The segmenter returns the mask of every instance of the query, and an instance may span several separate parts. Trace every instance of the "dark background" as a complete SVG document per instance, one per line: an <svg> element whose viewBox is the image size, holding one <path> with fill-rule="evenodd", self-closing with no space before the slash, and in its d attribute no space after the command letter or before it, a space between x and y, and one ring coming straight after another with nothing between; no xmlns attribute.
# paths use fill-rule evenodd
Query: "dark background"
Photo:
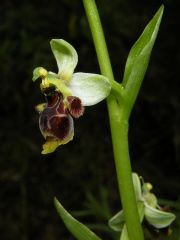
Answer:
<svg viewBox="0 0 180 240"><path fill-rule="evenodd" d="M77 50L79 57L79 61L76 71L100 73L90 32L81 1L77 0L27 1L3 0L0 7L0 93L1 97L0 140L0 239L5 240L41 240L74 239L66 229L56 213L53 203L53 197L57 196L68 210L74 210L73 215L90 226L104 239L113 239L114 235L106 225L107 219L120 209L119 197L116 180L107 111L105 101L95 106L87 107L84 116L75 123L75 136L73 141L60 148L53 154L46 156L41 155L41 146L44 141L38 127L38 116L33 107L44 100L39 89L39 83L32 83L32 72L35 67L42 66L52 71L57 71L55 60L50 49L49 41L53 38L62 38L71 43ZM180 64L179 33L179 14L180 4L178 0L165 0L165 11L157 40L143 85L130 120L130 147L133 169L143 176L146 181L150 181L154 186L154 191L161 199L161 203L167 204L177 215L177 221L172 225L173 233L169 239L179 239L180 219L179 215L180 203L180 175L180 119L179 68ZM126 58L131 47L162 2L163 1L97 0L115 75L117 80L121 81ZM150 234L147 230L145 239L165 239L165 235ZM165 203L164 198L171 201Z"/></svg>

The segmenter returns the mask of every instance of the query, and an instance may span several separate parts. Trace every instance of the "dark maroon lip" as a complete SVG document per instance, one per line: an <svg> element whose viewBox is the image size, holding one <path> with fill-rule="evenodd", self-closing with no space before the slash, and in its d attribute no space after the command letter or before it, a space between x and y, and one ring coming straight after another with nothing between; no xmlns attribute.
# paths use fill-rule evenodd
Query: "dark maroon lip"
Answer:
<svg viewBox="0 0 180 240"><path fill-rule="evenodd" d="M66 107L64 102L63 95L55 90L55 93L50 95L46 96L46 99L47 103L44 109L40 115L39 123L40 129L46 140L62 140L66 139L73 130L73 120L68 111L67 107Z"/></svg>
<svg viewBox="0 0 180 240"><path fill-rule="evenodd" d="M68 108L70 113L74 118L78 118L83 115L84 111L84 106L83 106L80 98L73 96L69 96L68 98L67 96L68 105L69 103L69 108Z"/></svg>
<svg viewBox="0 0 180 240"><path fill-rule="evenodd" d="M50 94L52 95L48 94L50 95L45 95L45 96L47 103L47 107L53 107L59 104L59 102L63 101L63 97L62 94L56 91L53 93Z"/></svg>
<svg viewBox="0 0 180 240"><path fill-rule="evenodd" d="M70 96L66 98L63 97L62 93L52 90L51 92L48 88L48 90L45 95L46 101L47 102L43 111L40 113L39 124L40 129L43 135L48 141L53 140L64 140L69 137L69 135L73 133L74 129L73 122L73 118L71 117L78 118L83 114L84 110L84 108L82 104L80 99L74 96Z"/></svg>
<svg viewBox="0 0 180 240"><path fill-rule="evenodd" d="M42 91L45 96L53 95L55 93L56 89L57 88L53 85L52 85L48 87L43 89Z"/></svg>

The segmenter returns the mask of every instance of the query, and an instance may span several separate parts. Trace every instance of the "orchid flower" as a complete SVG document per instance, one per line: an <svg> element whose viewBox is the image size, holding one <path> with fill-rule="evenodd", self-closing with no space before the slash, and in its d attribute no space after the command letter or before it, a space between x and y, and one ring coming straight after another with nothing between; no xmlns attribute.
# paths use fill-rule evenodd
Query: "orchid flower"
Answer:
<svg viewBox="0 0 180 240"><path fill-rule="evenodd" d="M158 201L156 197L151 191L153 187L150 183L144 183L143 179L140 177L135 173L133 173L132 176L135 193L138 209L140 220L142 222L144 218L148 223L157 229L165 228L169 226L175 219L175 215L173 213L165 211L158 205ZM119 212L109 220L109 225L114 231L121 232L121 236L120 240L129 240L129 239L125 222L124 213L122 209L120 212ZM143 183L141 185L141 179Z"/></svg>
<svg viewBox="0 0 180 240"><path fill-rule="evenodd" d="M78 118L84 114L84 106L90 106L96 104L106 98L109 94L111 90L111 86L107 78L101 75L96 74L77 72L79 73L73 73L78 61L78 56L76 50L67 42L61 39L53 39L50 43L52 51L56 60L58 68L58 73L48 72L45 68L41 67L35 68L33 74L33 81L40 79L42 80L40 87L43 94L45 95L46 103L39 104L36 108L40 115L39 118L39 126L42 134L46 141L43 147L42 155L53 152L57 147L68 142L73 139L74 133L74 127L73 118Z"/></svg>

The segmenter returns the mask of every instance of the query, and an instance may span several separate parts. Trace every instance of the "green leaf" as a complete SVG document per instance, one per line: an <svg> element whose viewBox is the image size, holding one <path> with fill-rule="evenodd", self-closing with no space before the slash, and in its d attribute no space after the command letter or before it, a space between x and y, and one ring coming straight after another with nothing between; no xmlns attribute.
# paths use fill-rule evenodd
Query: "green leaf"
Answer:
<svg viewBox="0 0 180 240"><path fill-rule="evenodd" d="M172 213L159 210L155 208L151 207L150 206L146 204L145 207L145 217L148 222L153 226L157 228L164 228L170 225L175 219L175 215Z"/></svg>
<svg viewBox="0 0 180 240"><path fill-rule="evenodd" d="M106 98L109 94L111 89L111 86L107 78L101 75L96 74L84 73L79 73L81 72L73 74L73 77L71 83L70 81L69 87L72 92L73 95L80 98L84 106L90 106L95 104L101 101Z"/></svg>
<svg viewBox="0 0 180 240"><path fill-rule="evenodd" d="M98 236L84 225L74 218L67 212L56 198L55 197L54 203L55 201L55 206L61 218L68 229L72 234L73 236L79 240L101 240Z"/></svg>
<svg viewBox="0 0 180 240"><path fill-rule="evenodd" d="M58 76L64 80L69 81L71 78L78 61L78 56L75 49L67 42L62 39L52 39L50 42L51 48L54 55L56 59L58 67Z"/></svg>
<svg viewBox="0 0 180 240"><path fill-rule="evenodd" d="M164 9L163 4L159 9L155 15L146 27L141 35L131 49L127 60L123 79L123 84L125 88L127 91L127 97L129 98L129 102L131 109L136 99L138 92L147 69L152 49L154 45L158 32L163 12Z"/></svg>

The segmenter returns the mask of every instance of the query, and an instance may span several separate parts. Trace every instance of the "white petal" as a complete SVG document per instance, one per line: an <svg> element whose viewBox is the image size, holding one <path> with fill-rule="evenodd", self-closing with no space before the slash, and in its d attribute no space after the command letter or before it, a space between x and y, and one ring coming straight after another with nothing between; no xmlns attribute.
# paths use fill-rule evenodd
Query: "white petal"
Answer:
<svg viewBox="0 0 180 240"><path fill-rule="evenodd" d="M95 104L101 101L106 98L109 94L111 89L111 86L107 78L101 75L96 74L84 73L75 73L70 83L69 82L69 87L71 90L74 96L79 97L81 100L83 105L86 106L90 106Z"/></svg>
<svg viewBox="0 0 180 240"><path fill-rule="evenodd" d="M125 224L124 226L125 222L125 219L123 210L121 210L108 221L108 224L110 228L117 232L123 231ZM138 211L141 223L143 221L144 217L144 203L140 201L137 202Z"/></svg>
<svg viewBox="0 0 180 240"><path fill-rule="evenodd" d="M78 61L78 56L76 50L67 42L62 39L52 39L50 42L51 48L56 59L58 67L58 74L60 77L61 78L67 81L69 81L71 78Z"/></svg>
<svg viewBox="0 0 180 240"><path fill-rule="evenodd" d="M159 210L155 208L148 206L150 205L145 204L145 217L148 222L153 226L157 228L164 228L170 225L175 219L175 215L172 213Z"/></svg>
<svg viewBox="0 0 180 240"><path fill-rule="evenodd" d="M122 231L125 221L124 213L122 209L121 211L120 211L109 220L108 223L109 227L115 231L118 232Z"/></svg>
<svg viewBox="0 0 180 240"><path fill-rule="evenodd" d="M143 197L142 195L141 184L139 177L136 173L132 173L133 183L135 192L136 200L138 201L142 201Z"/></svg>

